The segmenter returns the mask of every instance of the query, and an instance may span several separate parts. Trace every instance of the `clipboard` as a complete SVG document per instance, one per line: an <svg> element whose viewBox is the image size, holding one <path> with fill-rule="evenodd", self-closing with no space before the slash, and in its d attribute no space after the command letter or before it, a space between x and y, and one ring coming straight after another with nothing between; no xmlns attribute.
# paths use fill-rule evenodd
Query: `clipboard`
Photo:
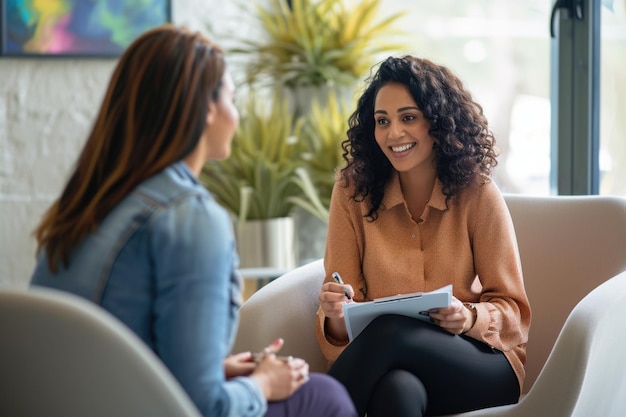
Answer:
<svg viewBox="0 0 626 417"><path fill-rule="evenodd" d="M375 318L384 314L397 314L415 318L430 322L429 315L422 313L434 308L441 308L450 306L452 297L452 285L448 285L439 289L428 292L421 292L404 294L374 299L373 301L345 303L342 306L349 339L350 342L361 333L366 326Z"/></svg>

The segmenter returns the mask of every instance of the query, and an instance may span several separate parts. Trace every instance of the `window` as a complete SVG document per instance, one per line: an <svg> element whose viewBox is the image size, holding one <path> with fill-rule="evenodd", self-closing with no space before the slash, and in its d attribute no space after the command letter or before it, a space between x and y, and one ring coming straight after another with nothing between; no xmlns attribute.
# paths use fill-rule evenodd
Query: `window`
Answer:
<svg viewBox="0 0 626 417"><path fill-rule="evenodd" d="M494 173L495 180L503 192L547 195L551 193L550 182L550 141L551 123L550 76L551 58L549 25L551 5L544 0L531 0L516 2L504 2L500 0L439 0L435 2L415 2L410 4L402 0L384 0L395 10L408 10L401 29L415 34L413 46L404 52L431 59L448 67L460 77L484 110L501 151L499 164Z"/></svg>
<svg viewBox="0 0 626 417"><path fill-rule="evenodd" d="M620 110L626 108L626 96L619 93L626 91L626 0L579 0L584 19L576 22L566 10L557 11L554 21L555 39L549 35L553 1L537 0L506 2L499 0L439 0L435 2L413 2L409 7L404 0L384 0L386 11L408 11L402 29L414 34L414 43L405 52L429 58L450 68L462 79L484 109L502 152L494 178L504 192L546 195L551 194L607 194L626 195L626 119Z"/></svg>
<svg viewBox="0 0 626 417"><path fill-rule="evenodd" d="M623 113L626 105L626 0L608 1L604 0L601 15L601 31L600 42L601 46L600 97L600 140L599 159L600 181L600 194L607 194L618 195L626 197L626 118Z"/></svg>

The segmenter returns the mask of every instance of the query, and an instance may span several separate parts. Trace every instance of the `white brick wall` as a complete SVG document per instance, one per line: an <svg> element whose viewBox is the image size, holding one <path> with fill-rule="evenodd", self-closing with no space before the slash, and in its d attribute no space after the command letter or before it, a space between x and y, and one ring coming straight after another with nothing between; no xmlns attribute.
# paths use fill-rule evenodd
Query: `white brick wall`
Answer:
<svg viewBox="0 0 626 417"><path fill-rule="evenodd" d="M34 265L36 244L32 232L41 215L59 194L83 144L104 93L116 60L109 59L27 59L0 58L0 285L26 286ZM213 31L221 33L235 30L241 33L243 29L233 17L238 12L232 2L215 0L173 0L173 17L175 22L203 31L208 20Z"/></svg>
<svg viewBox="0 0 626 417"><path fill-rule="evenodd" d="M26 285L34 264L35 241L32 232L42 213L59 193L83 143L97 109L114 64L115 60L75 60L9 59L3 58L0 62L0 127L0 284Z"/></svg>

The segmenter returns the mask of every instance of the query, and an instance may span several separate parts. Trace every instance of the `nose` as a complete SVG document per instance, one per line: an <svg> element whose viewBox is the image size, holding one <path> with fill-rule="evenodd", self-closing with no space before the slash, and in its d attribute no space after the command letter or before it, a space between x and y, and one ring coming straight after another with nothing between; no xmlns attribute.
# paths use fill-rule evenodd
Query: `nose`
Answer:
<svg viewBox="0 0 626 417"><path fill-rule="evenodd" d="M404 134L404 130L401 124L396 122L391 122L389 126L388 133L388 137L391 139L396 139L402 137Z"/></svg>

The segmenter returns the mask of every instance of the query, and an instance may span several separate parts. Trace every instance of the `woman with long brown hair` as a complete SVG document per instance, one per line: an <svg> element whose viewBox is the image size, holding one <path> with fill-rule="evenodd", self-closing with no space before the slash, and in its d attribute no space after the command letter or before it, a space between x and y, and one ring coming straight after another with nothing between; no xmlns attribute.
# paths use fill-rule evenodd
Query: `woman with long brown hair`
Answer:
<svg viewBox="0 0 626 417"><path fill-rule="evenodd" d="M355 416L354 408L343 386L325 374L309 374L308 365L303 359L275 357L282 344L281 340L268 346L267 353L258 359L248 352L228 356L236 331L238 309L241 302L241 279L236 270L238 259L228 214L196 179L207 160L228 158L239 117L234 101L234 86L220 48L201 35L169 24L143 34L126 50L115 69L93 128L62 194L46 213L36 231L39 258L30 284L56 288L78 294L104 307L132 329L160 357L205 416L337 416Z"/></svg>

